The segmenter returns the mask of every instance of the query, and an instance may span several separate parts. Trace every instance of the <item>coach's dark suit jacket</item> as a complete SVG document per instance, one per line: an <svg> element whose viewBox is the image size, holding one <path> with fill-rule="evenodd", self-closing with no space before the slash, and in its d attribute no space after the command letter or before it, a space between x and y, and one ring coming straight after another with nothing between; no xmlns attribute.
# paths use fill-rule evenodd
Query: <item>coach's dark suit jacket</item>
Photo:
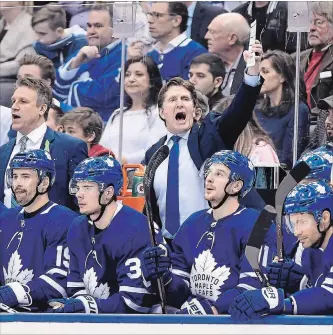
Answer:
<svg viewBox="0 0 333 335"><path fill-rule="evenodd" d="M207 48L207 41L204 37L207 31L207 28L211 22L216 16L228 12L220 6L216 6L211 4L206 4L201 1L197 1L193 15L191 27L191 39L198 42L206 48Z"/></svg>
<svg viewBox="0 0 333 335"><path fill-rule="evenodd" d="M41 149L47 150L49 146L50 155L54 159L56 168L56 177L55 182L49 192L49 199L54 202L72 209L77 209L73 196L70 196L68 190L69 182L77 165L82 161L88 157L87 148L87 144L83 141L62 133L56 132L49 128L48 127L41 145ZM4 202L5 172L16 141L16 137L0 147L0 201Z"/></svg>
<svg viewBox="0 0 333 335"><path fill-rule="evenodd" d="M194 124L190 132L187 144L191 158L199 171L206 159L211 157L216 152L224 149L228 149L232 150L239 136L252 116L252 112L255 106L257 97L261 89L261 85L254 87L242 83L239 90L233 100L232 104L221 114L211 112L205 118L201 126ZM254 188L242 201L242 205L260 210L266 205ZM144 162L146 166L153 155L166 141L166 135L146 151ZM151 195L153 209L154 221L161 224L156 198L154 189Z"/></svg>

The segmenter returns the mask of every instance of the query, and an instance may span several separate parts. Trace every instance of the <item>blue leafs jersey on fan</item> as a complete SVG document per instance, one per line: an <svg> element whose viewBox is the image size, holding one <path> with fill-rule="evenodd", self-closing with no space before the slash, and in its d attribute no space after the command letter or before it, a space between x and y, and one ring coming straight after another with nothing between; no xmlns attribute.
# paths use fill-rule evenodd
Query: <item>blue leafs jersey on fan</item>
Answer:
<svg viewBox="0 0 333 335"><path fill-rule="evenodd" d="M35 312L46 310L48 308L47 301L51 299L66 297L66 280L69 263L69 255L66 240L66 236L70 225L78 214L65 207L61 206L50 201L36 212L27 215L22 208L8 209L0 218L0 286L12 283L19 282L20 284L28 286L32 300L31 306L26 306L28 310Z"/></svg>
<svg viewBox="0 0 333 335"><path fill-rule="evenodd" d="M94 308L85 312L96 313L148 313L152 305L158 302L156 296L149 293L142 279L140 263L140 256L143 250L150 245L149 233L147 219L144 215L126 206L119 204L109 226L101 231L97 232L93 223L85 216L80 216L71 227L67 237L70 253L70 268L68 276L67 287L68 296L78 296L87 294L94 298Z"/></svg>
<svg viewBox="0 0 333 335"><path fill-rule="evenodd" d="M245 254L245 249L249 235L259 214L257 211L240 206L234 213L217 221L213 218L211 209L197 212L190 216L181 227L173 242L174 252L172 256L172 280L167 286L168 304L180 308L185 300L194 296L206 297L217 309L219 313L226 313L231 302L239 293L245 290L262 287L260 282L247 260ZM276 252L275 241L275 226L273 226L266 237L265 242L261 250L260 263L264 273L267 262L271 262Z"/></svg>

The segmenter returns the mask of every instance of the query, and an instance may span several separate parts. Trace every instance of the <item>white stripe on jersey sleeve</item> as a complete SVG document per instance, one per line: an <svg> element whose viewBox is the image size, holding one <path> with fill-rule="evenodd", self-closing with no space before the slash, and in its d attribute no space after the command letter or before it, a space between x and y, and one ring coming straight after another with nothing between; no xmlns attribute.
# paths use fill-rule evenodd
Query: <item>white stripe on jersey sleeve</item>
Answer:
<svg viewBox="0 0 333 335"><path fill-rule="evenodd" d="M171 269L171 272L176 275L188 278L190 278L190 274L184 271L175 269Z"/></svg>
<svg viewBox="0 0 333 335"><path fill-rule="evenodd" d="M67 287L70 288L81 288L81 287L85 288L85 286L83 282L67 282Z"/></svg>
<svg viewBox="0 0 333 335"><path fill-rule="evenodd" d="M49 270L45 273L48 274L50 274L51 275L56 273L64 276L67 277L67 271L61 269L55 268L53 268Z"/></svg>
<svg viewBox="0 0 333 335"><path fill-rule="evenodd" d="M333 278L325 278L324 282L322 283L325 284L333 285Z"/></svg>
<svg viewBox="0 0 333 335"><path fill-rule="evenodd" d="M74 297L80 295L84 295L88 294L86 290L81 290L77 292L72 296Z"/></svg>
<svg viewBox="0 0 333 335"><path fill-rule="evenodd" d="M119 286L119 292L123 291L124 292L140 293L145 294L151 294L150 292L143 288L139 288L127 286Z"/></svg>
<svg viewBox="0 0 333 335"><path fill-rule="evenodd" d="M132 309L142 313L149 313L150 309L150 308L143 307L136 304L126 297L122 296L123 299L127 306L128 306Z"/></svg>
<svg viewBox="0 0 333 335"><path fill-rule="evenodd" d="M245 273L241 273L239 277L241 280L241 278L252 277L256 278L257 276L255 272L243 272Z"/></svg>
<svg viewBox="0 0 333 335"><path fill-rule="evenodd" d="M247 284L238 284L237 287L243 288L247 290L255 290L258 288L249 285Z"/></svg>
<svg viewBox="0 0 333 335"><path fill-rule="evenodd" d="M67 295L65 289L59 285L59 284L49 277L45 275L41 275L43 276L38 277L43 280L47 283L53 288L61 294L63 298L67 298Z"/></svg>

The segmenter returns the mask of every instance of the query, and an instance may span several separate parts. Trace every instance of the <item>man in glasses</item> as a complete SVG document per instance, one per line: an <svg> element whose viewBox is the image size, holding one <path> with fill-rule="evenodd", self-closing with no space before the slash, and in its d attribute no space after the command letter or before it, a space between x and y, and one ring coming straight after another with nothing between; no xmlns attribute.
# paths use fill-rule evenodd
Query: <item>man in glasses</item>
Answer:
<svg viewBox="0 0 333 335"><path fill-rule="evenodd" d="M311 49L306 50L301 53L301 69L304 74L304 80L306 85L307 101L311 109L316 107L319 100L327 97L333 94L333 60L332 56L333 52L333 4L330 0L329 2L314 2L311 9L310 23L308 41ZM313 116L314 121L317 117Z"/></svg>
<svg viewBox="0 0 333 335"><path fill-rule="evenodd" d="M187 7L180 2L154 2L151 7L150 11L147 15L151 36L157 40L153 50L149 54L158 66L163 80L167 81L174 77L181 77L187 80L191 61L195 57L200 54L208 52L205 48L198 43L187 37L186 33L188 16Z"/></svg>

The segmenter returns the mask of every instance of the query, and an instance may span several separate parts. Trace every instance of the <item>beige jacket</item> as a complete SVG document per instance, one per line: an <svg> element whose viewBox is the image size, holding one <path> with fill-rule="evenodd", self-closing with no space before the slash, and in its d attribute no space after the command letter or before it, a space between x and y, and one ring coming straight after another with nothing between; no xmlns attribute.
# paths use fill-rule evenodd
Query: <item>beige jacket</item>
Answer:
<svg viewBox="0 0 333 335"><path fill-rule="evenodd" d="M31 15L23 11L22 11L11 25L8 30L8 31L2 40L0 44L0 77L16 77L19 67L18 61L26 54L35 54L34 47L33 49L32 44L36 39L36 35L34 31L31 26ZM3 17L0 21L0 31L4 30L5 24Z"/></svg>

